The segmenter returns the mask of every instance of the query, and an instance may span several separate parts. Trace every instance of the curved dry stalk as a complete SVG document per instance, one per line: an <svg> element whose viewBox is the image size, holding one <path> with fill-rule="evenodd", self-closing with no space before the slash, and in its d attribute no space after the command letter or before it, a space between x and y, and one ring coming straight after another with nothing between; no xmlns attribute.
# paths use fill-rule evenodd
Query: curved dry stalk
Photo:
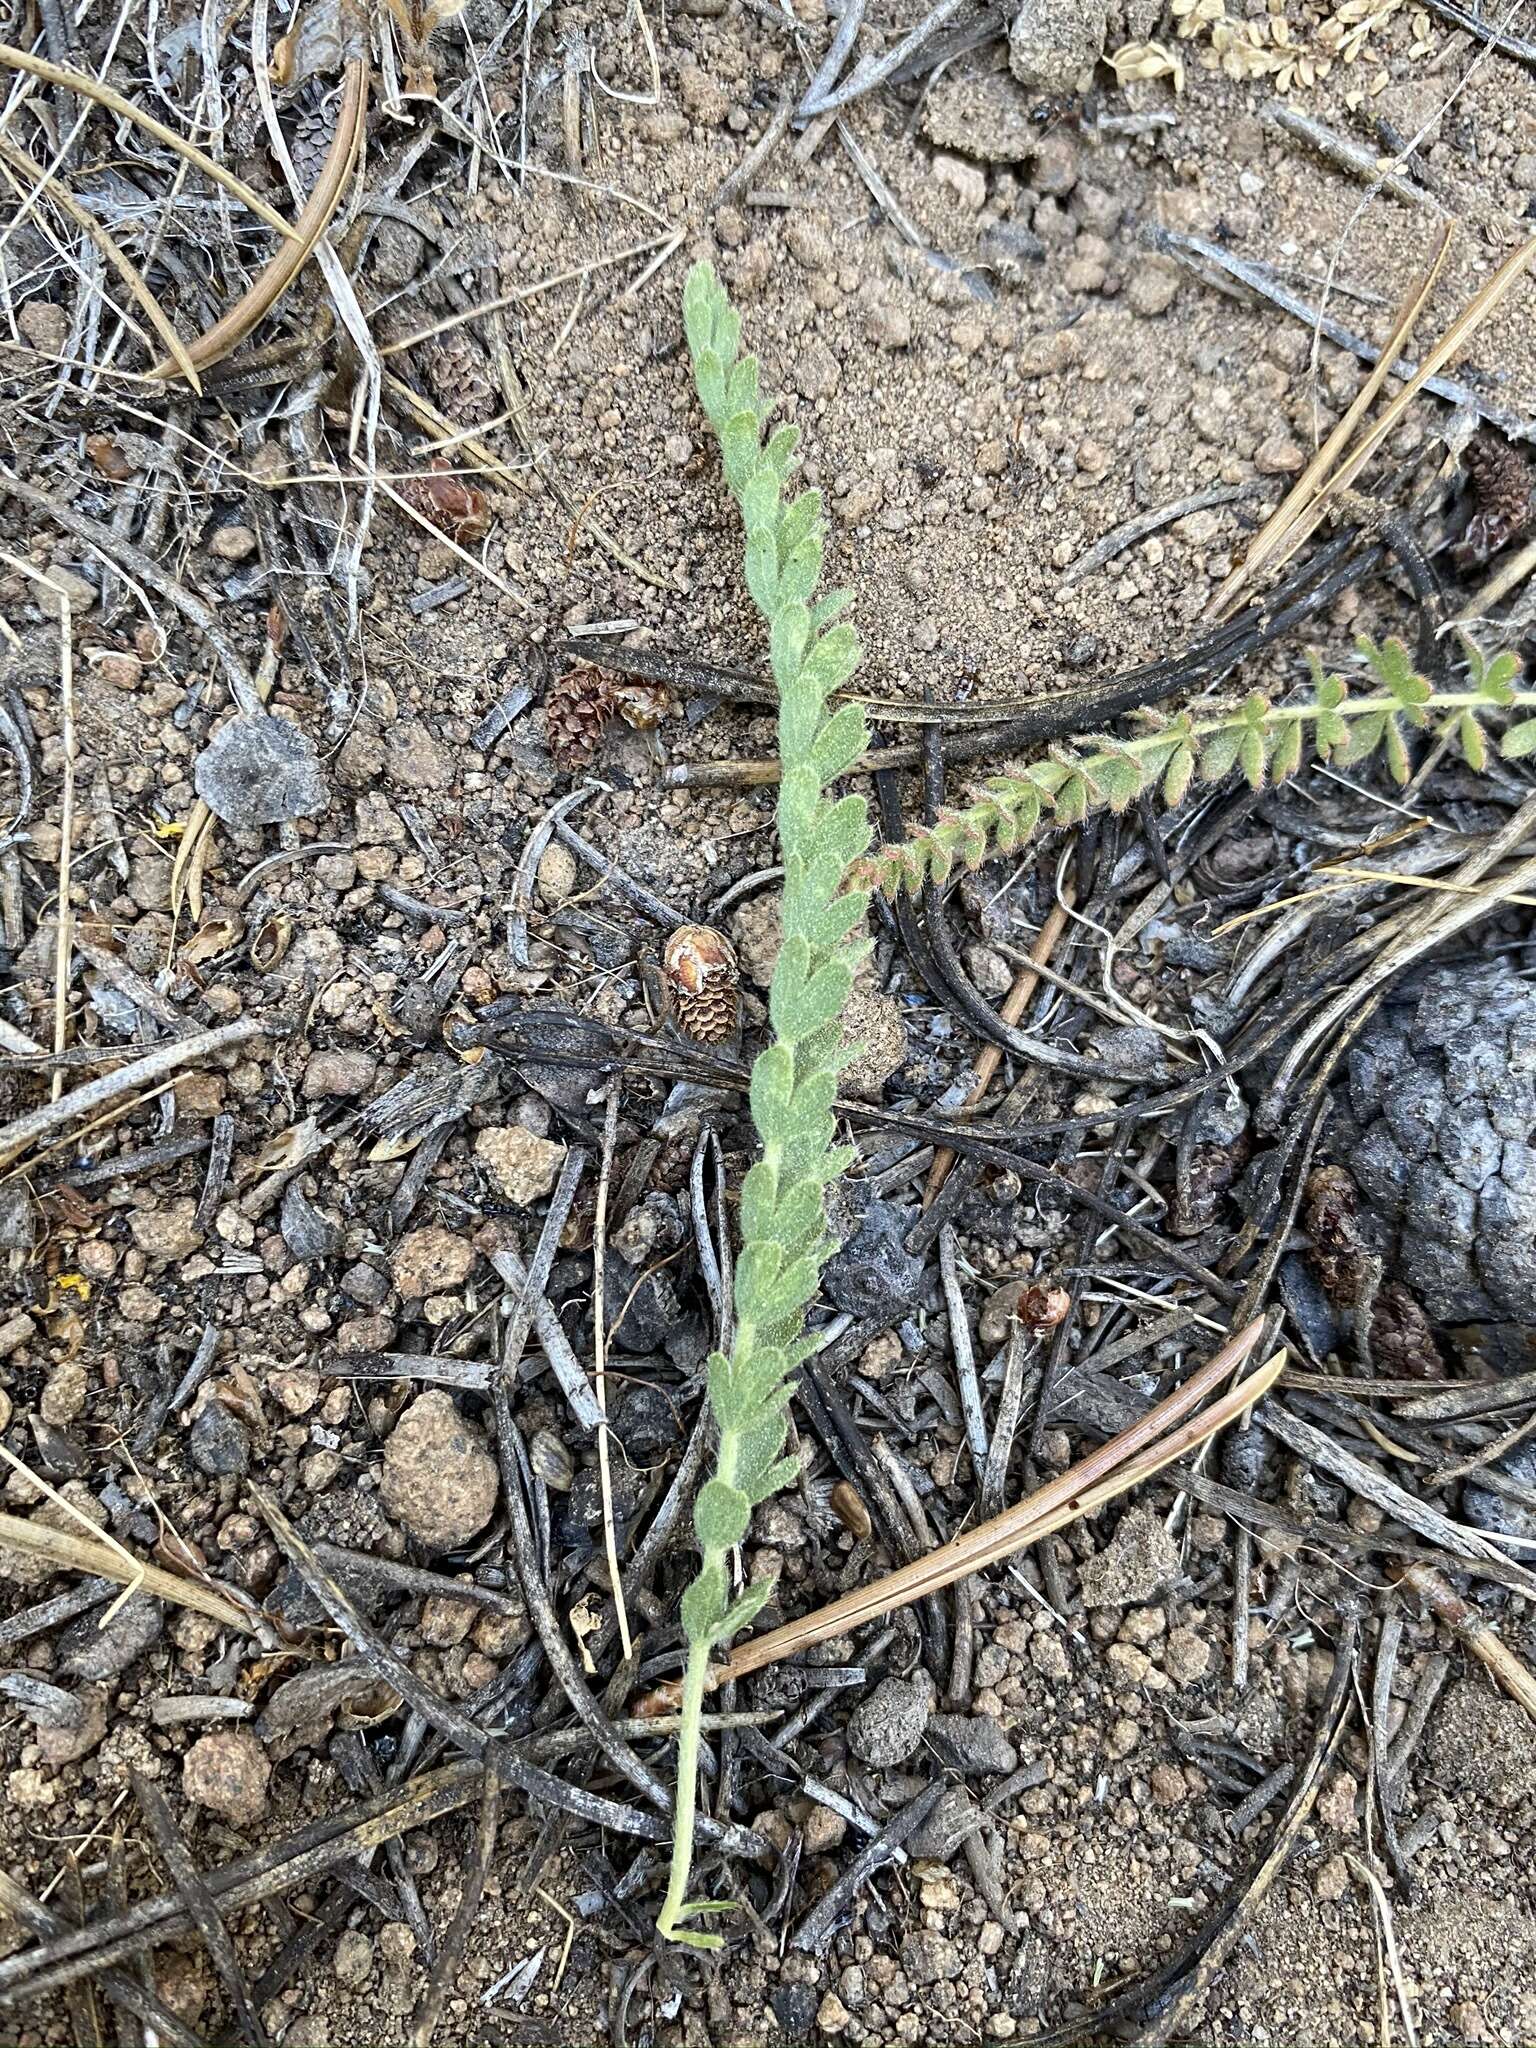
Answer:
<svg viewBox="0 0 1536 2048"><path fill-rule="evenodd" d="M752 1639L708 1673L705 1693L890 1613L1012 1555L1071 1522L1092 1514L1206 1441L1270 1389L1282 1370L1286 1353L1279 1351L1201 1414L1194 1413L1217 1385L1237 1370L1258 1342L1265 1323L1256 1317L1178 1390L1102 1447L1013 1507L917 1560L797 1620ZM672 1711L678 1688L674 1684L657 1688L638 1705L641 1713Z"/></svg>
<svg viewBox="0 0 1536 2048"><path fill-rule="evenodd" d="M102 82L88 74L56 64L11 45L0 43L0 67L18 70L92 99L151 135L239 199L257 217L290 240L299 232L250 187L163 123Z"/></svg>
<svg viewBox="0 0 1536 2048"><path fill-rule="evenodd" d="M117 273L172 358L174 366L186 376L194 391L201 395L201 382L185 346L139 271L109 233L76 199L73 193L6 136L0 134L0 155L15 171L32 179L35 191L42 191L80 228Z"/></svg>
<svg viewBox="0 0 1536 2048"><path fill-rule="evenodd" d="M171 357L154 364L150 375L166 379L179 370L197 388L197 368L208 368L232 352L278 302L312 255L335 215L362 143L369 77L366 57L350 59L345 69L342 102L330 148L311 194L294 225L292 236L263 269L246 293L182 354L190 359L185 363L172 347Z"/></svg>

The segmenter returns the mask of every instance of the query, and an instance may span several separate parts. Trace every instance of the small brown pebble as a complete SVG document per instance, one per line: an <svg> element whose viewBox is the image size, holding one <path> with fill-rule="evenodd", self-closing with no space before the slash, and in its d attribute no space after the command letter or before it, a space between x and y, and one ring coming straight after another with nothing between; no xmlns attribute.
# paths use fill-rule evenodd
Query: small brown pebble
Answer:
<svg viewBox="0 0 1536 2048"><path fill-rule="evenodd" d="M372 1973L374 1958L374 1945L365 1933L359 1930L345 1930L338 1939L333 1965L334 1974L340 1984L352 1990L361 1987Z"/></svg>
<svg viewBox="0 0 1536 2048"><path fill-rule="evenodd" d="M1153 1768L1150 1774L1150 1788L1154 1804L1163 1807L1177 1806L1183 1802L1187 1795L1188 1789L1182 1772L1174 1766L1167 1764L1159 1764Z"/></svg>
<svg viewBox="0 0 1536 2048"><path fill-rule="evenodd" d="M1356 1779L1349 1771L1338 1770L1331 1775L1318 1799L1317 1810L1318 1819L1325 1826L1344 1833L1354 1833L1356 1826L1356 1802L1359 1789Z"/></svg>
<svg viewBox="0 0 1536 2048"><path fill-rule="evenodd" d="M836 2034L841 2032L849 2025L851 2016L847 2008L835 1992L828 1991L817 2009L816 2022L820 2031L825 2034Z"/></svg>
<svg viewBox="0 0 1536 2048"><path fill-rule="evenodd" d="M1210 1643L1192 1628L1183 1627L1173 1631L1168 1637L1163 1656L1163 1667L1169 1677L1180 1686L1191 1685L1204 1678L1210 1670L1213 1662L1213 1652Z"/></svg>
<svg viewBox="0 0 1536 2048"><path fill-rule="evenodd" d="M1277 476L1294 474L1304 466L1307 458L1303 448L1288 436L1278 433L1270 436L1261 443L1254 456L1255 467L1261 475Z"/></svg>
<svg viewBox="0 0 1536 2048"><path fill-rule="evenodd" d="M255 552L258 545L257 534L249 527L238 523L217 528L210 537L208 544L210 553L220 560L235 563L246 560Z"/></svg>
<svg viewBox="0 0 1536 2048"><path fill-rule="evenodd" d="M553 1191L566 1156L566 1146L538 1136L521 1125L485 1128L476 1135L475 1154L484 1162L507 1200L517 1207L526 1207Z"/></svg>
<svg viewBox="0 0 1536 2048"><path fill-rule="evenodd" d="M397 1288L406 1299L418 1300L457 1287L469 1276L476 1254L468 1238L437 1225L428 1225L405 1235L394 1251L391 1268Z"/></svg>
<svg viewBox="0 0 1536 2048"><path fill-rule="evenodd" d="M187 1753L183 1765L183 1790L188 1799L238 1826L249 1827L258 1823L266 1812L271 1765L257 1737L242 1728L216 1729L198 1740Z"/></svg>
<svg viewBox="0 0 1536 2048"><path fill-rule="evenodd" d="M79 1358L67 1360L56 1368L50 1376L40 1397L39 1408L43 1421L56 1428L66 1428L80 1416L86 1405L89 1381L85 1365Z"/></svg>
<svg viewBox="0 0 1536 2048"><path fill-rule="evenodd" d="M430 1549L451 1549L479 1534L494 1513L499 1488L497 1466L486 1447L482 1432L459 1413L451 1397L439 1388L421 1394L401 1416L385 1448L381 1491L386 1509Z"/></svg>
<svg viewBox="0 0 1536 2048"><path fill-rule="evenodd" d="M1333 1902L1343 1897L1349 1888L1349 1874L1347 1865L1343 1856L1336 1854L1327 1859L1318 1869L1314 1875L1312 1887L1315 1897L1322 1902Z"/></svg>
<svg viewBox="0 0 1536 2048"><path fill-rule="evenodd" d="M1064 1683L1071 1677L1071 1667L1065 1647L1054 1630L1045 1630L1032 1635L1029 1647L1030 1661L1036 1671L1053 1682Z"/></svg>
<svg viewBox="0 0 1536 2048"><path fill-rule="evenodd" d="M424 1600L417 1631L425 1643L438 1648L451 1648L462 1642L469 1632L478 1611L476 1602L433 1593Z"/></svg>
<svg viewBox="0 0 1536 2048"><path fill-rule="evenodd" d="M363 1051L342 1049L316 1051L307 1062L302 1085L303 1097L308 1101L336 1098L354 1098L364 1093L372 1084L379 1064L374 1056Z"/></svg>

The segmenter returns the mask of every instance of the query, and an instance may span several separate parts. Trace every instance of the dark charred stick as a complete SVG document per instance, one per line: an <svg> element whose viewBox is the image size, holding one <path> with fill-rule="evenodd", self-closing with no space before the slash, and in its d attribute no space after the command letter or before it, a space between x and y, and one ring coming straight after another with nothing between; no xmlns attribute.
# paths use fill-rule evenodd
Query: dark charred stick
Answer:
<svg viewBox="0 0 1536 2048"><path fill-rule="evenodd" d="M1360 536L1352 531L1336 535L1267 595L1179 656L1147 664L1032 706L998 699L945 706L907 704L848 692L873 721L901 725L940 725L949 733L948 758L958 762L1069 737L1194 686L1212 682L1246 656L1289 632L1379 565L1386 550L1377 542L1352 555ZM679 691L772 709L778 704L775 689L749 670L707 663L660 648L603 647L588 639L558 642L555 651L612 671L664 682ZM921 766L916 747L890 750L883 765L905 769ZM962 735L961 728L989 728L975 735Z"/></svg>
<svg viewBox="0 0 1536 2048"><path fill-rule="evenodd" d="M636 910L661 929L669 933L689 921L687 913L668 903L632 877L601 853L562 818L558 818L553 829L561 841Z"/></svg>
<svg viewBox="0 0 1536 2048"><path fill-rule="evenodd" d="M250 1491L280 1546L332 1620L411 1707L466 1754L483 1762L488 1747L494 1747L496 1768L503 1778L533 1798L606 1826L653 1840L666 1838L665 1823L557 1779L523 1759L511 1745L496 1742L464 1712L436 1694L370 1630L339 1585L326 1574L306 1542L264 1490L253 1486ZM762 1853L762 1845L754 1836L736 1853Z"/></svg>
<svg viewBox="0 0 1536 2048"><path fill-rule="evenodd" d="M7 1649L62 1624L120 1590L115 1582L99 1578L87 1578L66 1592L24 1610L0 1623L0 1649Z"/></svg>
<svg viewBox="0 0 1536 2048"><path fill-rule="evenodd" d="M102 1161L94 1166L62 1167L52 1174L38 1178L47 1190L62 1186L81 1188L158 1171L163 1167L197 1155L208 1147L208 1137L186 1135Z"/></svg>
<svg viewBox="0 0 1536 2048"><path fill-rule="evenodd" d="M307 1885L334 1868L397 1835L426 1826L471 1802L482 1774L477 1763L463 1762L417 1778L408 1787L388 1790L354 1807L349 1814L313 1823L282 1844L204 1874L208 1887L226 1915ZM0 1961L0 2007L41 1998L181 1934L194 1923L178 1898L164 1896L138 1903L123 1913L54 1935L40 1947ZM624 1832L641 1832L650 1818L624 1814Z"/></svg>
<svg viewBox="0 0 1536 2048"><path fill-rule="evenodd" d="M137 547L114 536L109 527L75 510L55 496L0 469L0 496L12 495L41 517L90 546L105 560L125 569L177 611L203 635L218 656L237 704L244 713L263 716L263 706L249 670L210 607L164 571L160 564Z"/></svg>
<svg viewBox="0 0 1536 2048"><path fill-rule="evenodd" d="M479 1816L474 1842L474 1852L465 1871L458 1906L411 2022L410 2048L429 2048L480 1906L495 1851L499 1823L500 1782L492 1744L483 1775Z"/></svg>
<svg viewBox="0 0 1536 2048"><path fill-rule="evenodd" d="M231 1938L220 1911L160 1790L136 1771L130 1774L134 1794L160 1853L207 1950L216 1972L233 2002L240 2029L251 2048L266 2048L267 2037L250 1994Z"/></svg>
<svg viewBox="0 0 1536 2048"><path fill-rule="evenodd" d="M569 1017L563 1013L503 1011L458 1037L459 1044L494 1043L515 1054L549 1064L575 1066L596 1077L622 1070L671 1078L683 1075L713 1087L745 1090L748 1075L740 1065L714 1056L707 1057L627 1029ZM925 1144L940 1138L958 1154L1011 1169L1038 1186L1050 1188L1114 1222L1128 1243L1198 1284L1224 1305L1237 1299L1237 1289L1100 1198L1022 1152L1020 1135L986 1125L941 1118L908 1116L850 1100L838 1100L835 1112L856 1127L878 1129ZM1106 1120L1101 1113L1030 1127L1030 1137L1089 1129ZM1190 1097L1187 1089L1121 1110L1124 1117L1135 1117L1181 1105ZM1282 1035L1285 1024L1274 1023L1266 1043ZM563 1048L550 1043L552 1029L568 1040ZM1201 1089L1211 1077L1204 1073L1189 1089ZM519 1027L533 1042L519 1045Z"/></svg>
<svg viewBox="0 0 1536 2048"><path fill-rule="evenodd" d="M1505 28L1495 26L1480 12L1474 13L1450 0L1424 0L1429 10L1465 30L1490 48L1530 65L1536 66L1536 42L1510 35ZM1506 9L1505 20L1512 18L1512 12Z"/></svg>
<svg viewBox="0 0 1536 2048"><path fill-rule="evenodd" d="M843 1400L824 1375L819 1360L813 1357L800 1366L797 1381L802 1409L813 1430L840 1471L855 1485L874 1517L891 1552L903 1562L912 1562L921 1552L891 1485ZM944 1671L948 1662L946 1622L936 1594L927 1596L918 1605L918 1617L924 1638L925 1656L936 1676Z"/></svg>
<svg viewBox="0 0 1536 2048"><path fill-rule="evenodd" d="M132 1976L115 1969L104 1969L97 1980L108 1999L148 2027L152 2027L173 2048L205 2048L200 2036L194 2033L149 1990ZM0 1904L20 1926L43 1941L70 1928L70 1923L32 1898L9 1873L0 1869Z"/></svg>
<svg viewBox="0 0 1536 2048"><path fill-rule="evenodd" d="M207 1168L194 1219L194 1230L205 1234L211 1227L222 1199L232 1157L235 1134L235 1117L222 1111L213 1120Z"/></svg>
<svg viewBox="0 0 1536 2048"><path fill-rule="evenodd" d="M821 1954L829 1945L842 1919L863 1885L882 1868L894 1860L895 1851L923 1824L945 1791L941 1779L928 1786L896 1814L879 1836L865 1846L795 1929L790 1945L800 1953Z"/></svg>
<svg viewBox="0 0 1536 2048"><path fill-rule="evenodd" d="M492 1388L497 1425L497 1449L509 1529L511 1555L528 1614L567 1701L611 1766L665 1816L672 1810L669 1790L624 1738L618 1736L590 1690L563 1633L548 1592L524 1498L522 1478L513 1449L517 1437L504 1374L499 1374ZM766 1852L762 1839L745 1830L719 1824L700 1814L696 1832L706 1842L729 1853L758 1859Z"/></svg>

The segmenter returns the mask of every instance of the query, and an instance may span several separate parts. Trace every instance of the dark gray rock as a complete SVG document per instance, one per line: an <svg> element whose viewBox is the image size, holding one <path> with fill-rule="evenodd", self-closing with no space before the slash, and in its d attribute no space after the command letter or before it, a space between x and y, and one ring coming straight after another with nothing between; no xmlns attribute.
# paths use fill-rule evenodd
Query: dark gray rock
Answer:
<svg viewBox="0 0 1536 2048"><path fill-rule="evenodd" d="M926 1684L919 1680L891 1677L882 1680L854 1710L848 1722L848 1743L855 1757L872 1767L888 1769L907 1760L915 1752L924 1735L930 1717L930 1696Z"/></svg>
<svg viewBox="0 0 1536 2048"><path fill-rule="evenodd" d="M927 1739L944 1763L968 1776L1005 1775L1018 1767L1018 1753L997 1721L988 1715L938 1714L929 1717Z"/></svg>
<svg viewBox="0 0 1536 2048"><path fill-rule="evenodd" d="M329 1257L340 1241L341 1233L338 1227L322 1215L304 1193L297 1180L291 1180L284 1191L280 1209L280 1231L285 1245L294 1258L303 1264Z"/></svg>
<svg viewBox="0 0 1536 2048"><path fill-rule="evenodd" d="M1511 1499L1472 1476L1463 1485L1461 1506L1462 1520L1493 1535L1517 1537L1528 1540L1536 1539L1536 1497L1529 1503ZM1516 1483L1536 1496L1536 1444L1521 1445L1494 1464L1492 1472Z"/></svg>
<svg viewBox="0 0 1536 2048"><path fill-rule="evenodd" d="M201 1472L210 1477L242 1476L249 1471L251 1457L250 1438L245 1426L216 1399L205 1399L193 1422L189 1434L189 1450L193 1462Z"/></svg>
<svg viewBox="0 0 1536 2048"><path fill-rule="evenodd" d="M914 1859L947 1863L967 1838L983 1825L983 1817L973 1794L963 1785L947 1786L933 1809L908 1840L907 1849Z"/></svg>
<svg viewBox="0 0 1536 2048"><path fill-rule="evenodd" d="M924 1263L906 1251L904 1241L913 1219L908 1208L874 1199L823 1271L822 1294L835 1308L859 1317L895 1319L902 1309L914 1302Z"/></svg>
<svg viewBox="0 0 1536 2048"><path fill-rule="evenodd" d="M770 1994L768 2002L781 2031L788 2040L804 2040L811 2033L819 2002L818 1994L812 1986L798 1984L781 1985Z"/></svg>
<svg viewBox="0 0 1536 2048"><path fill-rule="evenodd" d="M230 720L201 751L194 765L194 785L198 795L219 818L236 830L248 830L318 813L328 801L328 790L315 750L305 734L292 721L265 713L251 717L243 713Z"/></svg>
<svg viewBox="0 0 1536 2048"><path fill-rule="evenodd" d="M58 1641L60 1671L66 1676L97 1684L119 1678L161 1637L164 1625L163 1603L139 1593L125 1602L103 1625L103 1617L111 1612L111 1602L80 1616L65 1628Z"/></svg>

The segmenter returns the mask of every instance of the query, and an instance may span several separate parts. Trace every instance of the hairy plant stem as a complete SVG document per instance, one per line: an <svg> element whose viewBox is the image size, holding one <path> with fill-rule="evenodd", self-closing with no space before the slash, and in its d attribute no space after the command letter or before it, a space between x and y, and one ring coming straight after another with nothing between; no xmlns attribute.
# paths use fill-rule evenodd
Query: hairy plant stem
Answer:
<svg viewBox="0 0 1536 2048"><path fill-rule="evenodd" d="M673 1817L674 1835L667 1893L656 1926L665 1939L679 1938L680 1918L686 1903L691 1864L690 1850L697 1802L697 1782L703 1706L706 1694L711 1645L702 1641L690 1645L679 1706L677 1769Z"/></svg>
<svg viewBox="0 0 1536 2048"><path fill-rule="evenodd" d="M757 1580L731 1599L731 1565L757 1504L790 1480L797 1464L784 1455L792 1372L808 1351L804 1317L833 1244L826 1227L825 1189L845 1171L850 1155L835 1146L837 1079L849 1056L840 1030L865 942L866 894L847 886L848 870L870 844L867 808L861 797L831 798L827 788L861 757L869 738L858 705L827 706L855 670L859 646L850 626L835 623L843 596L817 598L825 530L820 494L809 490L784 502L797 438L789 427L767 432L770 409L759 397L756 361L739 353L740 323L709 266L697 265L688 277L684 318L700 398L719 440L726 477L744 515L747 586L766 622L779 706L780 785L777 820L784 867L783 934L770 989L771 1042L754 1063L749 1094L763 1153L742 1184L733 1350L710 1358L707 1389L720 1440L716 1469L695 1502L694 1523L702 1555L698 1576L682 1597L682 1622L689 1647L680 1722L672 1868L658 1927L664 1937L696 1947L719 1947L721 1938L687 1929L683 1922L724 1905L688 1898L701 1715L711 1651L749 1624L773 1592L772 1581Z"/></svg>

